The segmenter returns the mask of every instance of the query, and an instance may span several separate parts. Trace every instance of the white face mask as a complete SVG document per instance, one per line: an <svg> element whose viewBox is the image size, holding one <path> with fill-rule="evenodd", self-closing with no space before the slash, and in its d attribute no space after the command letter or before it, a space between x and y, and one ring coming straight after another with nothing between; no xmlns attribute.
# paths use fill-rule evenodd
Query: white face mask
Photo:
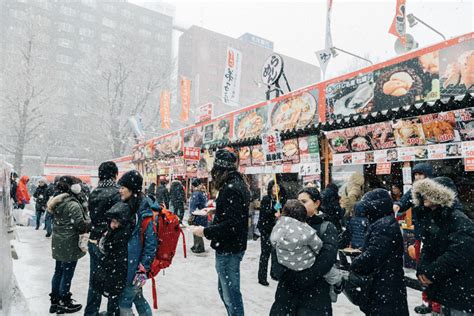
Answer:
<svg viewBox="0 0 474 316"><path fill-rule="evenodd" d="M71 187L71 192L73 192L75 194L79 194L81 191L81 185L77 183L75 185L74 183Z"/></svg>

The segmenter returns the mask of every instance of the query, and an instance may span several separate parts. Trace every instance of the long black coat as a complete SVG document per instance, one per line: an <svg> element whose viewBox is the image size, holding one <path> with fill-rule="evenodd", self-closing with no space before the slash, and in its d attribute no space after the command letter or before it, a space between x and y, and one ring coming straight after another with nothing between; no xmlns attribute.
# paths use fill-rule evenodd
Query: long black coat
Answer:
<svg viewBox="0 0 474 316"><path fill-rule="evenodd" d="M46 205L49 199L48 191L48 187L45 183L44 185L40 186L37 187L33 195L36 200L36 204L40 209L44 207L44 211L46 209Z"/></svg>
<svg viewBox="0 0 474 316"><path fill-rule="evenodd" d="M309 268L299 272L288 269L279 264L276 258L276 255L272 256L272 265L275 265L275 270L283 271L277 275L272 275L273 278L278 277L279 281L275 297L275 301L272 306L270 313L271 316L282 315L297 315L297 313L306 313L303 315L332 315L332 308L329 293L329 285L323 277L329 271L336 261L337 249L337 231L333 224L329 222L323 235L321 232L321 224L325 221L323 216L313 216L306 221L310 226L318 231L318 235L323 242L322 248L318 255L314 264Z"/></svg>
<svg viewBox="0 0 474 316"><path fill-rule="evenodd" d="M178 181L176 180L171 183L170 190L170 202L174 209L175 214L179 214L179 211L184 211L185 197L185 193L183 185Z"/></svg>
<svg viewBox="0 0 474 316"><path fill-rule="evenodd" d="M104 232L107 230L107 221L106 212L111 209L113 205L120 201L119 189L117 185L110 183L112 185L105 186L101 183L99 183L99 186L91 192L89 199L89 208L91 220L91 224L90 239L95 240L99 240Z"/></svg>
<svg viewBox="0 0 474 316"><path fill-rule="evenodd" d="M247 246L248 223L248 219L250 199L250 193L241 175L237 172L231 172L219 192L216 202L216 211L214 219L211 225L203 230L206 238L211 240L211 246L218 253L238 253L246 250Z"/></svg>
<svg viewBox="0 0 474 316"><path fill-rule="evenodd" d="M332 184L324 189L321 193L321 211L326 215L326 219L330 221L330 222L334 224L339 234L342 232L342 226L341 222L344 216L345 211L340 205L340 198L338 194L338 189L336 185Z"/></svg>
<svg viewBox="0 0 474 316"><path fill-rule="evenodd" d="M393 204L387 191L381 189L377 189L366 194L363 198L361 202L367 210L366 213L370 223L366 235L362 254L355 258L350 267L351 270L362 275L367 275L372 274L374 281L371 290L368 294L370 298L369 303L365 306L360 306L360 309L367 315L387 315L400 316L409 315L407 303L406 287L404 283L403 258L403 240L398 223L394 217L392 211Z"/></svg>
<svg viewBox="0 0 474 316"><path fill-rule="evenodd" d="M276 218L275 213L278 211L274 208L276 201L269 195L265 195L262 199L260 207L259 217L257 227L259 231L262 236L270 236L272 230L276 223ZM282 206L285 204L286 200L281 199L280 203Z"/></svg>
<svg viewBox="0 0 474 316"><path fill-rule="evenodd" d="M170 198L170 194L168 190L164 184L162 183L157 187L156 192L156 203L165 205L168 210L169 208Z"/></svg>

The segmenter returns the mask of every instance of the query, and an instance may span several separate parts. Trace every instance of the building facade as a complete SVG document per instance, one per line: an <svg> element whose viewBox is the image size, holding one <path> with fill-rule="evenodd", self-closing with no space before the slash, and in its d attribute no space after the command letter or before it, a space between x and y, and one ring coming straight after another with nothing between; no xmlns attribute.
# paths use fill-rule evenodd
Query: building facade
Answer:
<svg viewBox="0 0 474 316"><path fill-rule="evenodd" d="M193 114L198 106L210 102L214 104L214 116L216 116L265 100L267 88L261 81L261 73L263 64L269 55L273 53L273 42L248 33L237 39L196 26L192 26L182 34L179 40L178 75L178 79L184 77L191 79L191 106L190 123L194 122ZM240 52L242 57L241 66L240 91L240 99L237 106L229 106L222 101L222 88L228 47L234 48ZM320 81L320 72L319 68L311 64L286 56L282 56L284 61L284 70L292 91L311 84ZM289 92L282 78L280 84L285 92Z"/></svg>

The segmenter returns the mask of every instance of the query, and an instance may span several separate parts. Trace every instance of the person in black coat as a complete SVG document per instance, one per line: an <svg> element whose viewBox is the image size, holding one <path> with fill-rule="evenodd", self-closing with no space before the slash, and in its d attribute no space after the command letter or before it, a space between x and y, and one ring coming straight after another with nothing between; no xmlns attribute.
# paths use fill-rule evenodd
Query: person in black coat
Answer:
<svg viewBox="0 0 474 316"><path fill-rule="evenodd" d="M10 196L13 201L13 204L14 208L17 208L18 204L17 196L16 194L18 185L17 182L18 176L16 172L12 172L10 175Z"/></svg>
<svg viewBox="0 0 474 316"><path fill-rule="evenodd" d="M350 266L350 270L361 275L372 275L374 280L368 293L369 297L368 304L364 306L360 306L361 311L368 315L389 315L398 316L409 315L407 301L406 287L404 283L403 258L403 241L400 229L398 223L393 215L393 202L388 192L383 189L376 189L365 194L360 202L362 207L365 209L365 214L369 221L369 225L361 255L355 258Z"/></svg>
<svg viewBox="0 0 474 316"><path fill-rule="evenodd" d="M116 165L113 161L106 161L101 164L98 171L99 175L99 182L97 187L91 193L88 201L91 220L91 228L88 247L90 262L89 288L88 293L87 304L85 310L85 315L95 315L99 310L101 302L101 293L95 289L93 282L94 273L96 273L98 264L102 255L98 247L98 243L103 234L107 231L108 223L106 212L121 200L119 192L119 188L116 183L116 179L118 174L118 169ZM118 308L118 298L108 300L108 311L112 312Z"/></svg>
<svg viewBox="0 0 474 316"><path fill-rule="evenodd" d="M99 248L102 255L98 261L96 273L94 273L92 283L96 291L110 300L118 299L118 297L126 286L127 276L128 241L131 235L131 213L129 205L120 201L105 213L109 223L106 231L99 241ZM107 315L111 315L120 316L120 311L118 308L113 311L109 310Z"/></svg>
<svg viewBox="0 0 474 316"><path fill-rule="evenodd" d="M178 180L175 180L171 182L170 191L170 206L172 209L173 213L177 215L181 223L184 215L185 205L185 201L186 201L184 188L182 183Z"/></svg>
<svg viewBox="0 0 474 316"><path fill-rule="evenodd" d="M147 189L146 193L149 198L153 201L157 200L156 199L156 185L153 181L152 183L150 183Z"/></svg>
<svg viewBox="0 0 474 316"><path fill-rule="evenodd" d="M427 288L426 292L429 299L441 303L443 307L449 308L452 312L457 311L459 316L465 313L474 313L474 274L473 270L474 260L474 223L464 214L462 205L457 198L457 188L451 179L444 177L439 178L417 181L412 187L412 197L414 204L418 206L417 215L421 224L423 248L421 254L420 262L417 268L417 277Z"/></svg>
<svg viewBox="0 0 474 316"><path fill-rule="evenodd" d="M340 201L339 203L340 198L338 193L338 189L337 185L333 184L329 184L321 193L321 211L326 214L326 218L335 226L339 234L342 232L342 225L341 223L345 213L344 209L340 205Z"/></svg>
<svg viewBox="0 0 474 316"><path fill-rule="evenodd" d="M168 209L169 209L170 203L170 194L167 188L166 187L166 180L162 179L159 184L156 190L156 201L159 205L163 205Z"/></svg>
<svg viewBox="0 0 474 316"><path fill-rule="evenodd" d="M276 214L280 211L279 207L282 209L286 202L286 192L283 187L279 185L275 186L274 180L272 180L268 183L267 190L267 195L263 197L260 206L259 221L258 219L257 227L261 236L261 251L259 263L258 278L258 282L267 287L269 284L267 280L268 262L271 254L272 246L270 242L270 236L277 219ZM278 207L276 199L277 189L279 198L280 205Z"/></svg>
<svg viewBox="0 0 474 316"><path fill-rule="evenodd" d="M49 199L48 191L48 187L45 180L43 178L38 181L38 186L34 192L33 197L35 198L36 224L36 228L34 229L38 230L40 226L40 222L42 215L46 210L46 205Z"/></svg>
<svg viewBox="0 0 474 316"><path fill-rule="evenodd" d="M282 266L278 262L276 254L272 255L272 267L271 274L272 278L279 281L275 296L275 300L271 308L270 315L275 316L299 315L303 316L316 315L332 315L332 310L329 285L323 277L333 266L336 260L337 250L337 231L334 225L325 219L325 215L318 214L321 201L321 197L319 191L313 187L304 187L298 194L298 200L305 205L307 213L307 223L318 232L318 235L323 242L322 248L318 255L314 264L309 268L302 271L294 271Z"/></svg>
<svg viewBox="0 0 474 316"><path fill-rule="evenodd" d="M228 315L244 315L244 309L242 297L240 290L240 263L247 247L248 218L250 199L249 187L245 176L237 171L237 155L224 149L216 152L216 156L211 173L214 185L219 192L216 202L215 216L212 224L206 228L201 226L193 228L193 234L205 237L211 241L211 246L216 252L216 267L218 278L218 289L227 311Z"/></svg>

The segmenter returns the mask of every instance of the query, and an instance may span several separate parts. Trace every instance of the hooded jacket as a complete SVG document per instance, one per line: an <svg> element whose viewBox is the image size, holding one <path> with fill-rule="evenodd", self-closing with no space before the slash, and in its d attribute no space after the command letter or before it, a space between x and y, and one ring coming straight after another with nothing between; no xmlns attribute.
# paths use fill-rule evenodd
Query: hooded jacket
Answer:
<svg viewBox="0 0 474 316"><path fill-rule="evenodd" d="M89 221L82 205L73 194L66 193L62 193L51 199L47 202L48 210L54 216L52 240L52 255L55 260L60 261L68 262L77 260L84 256L85 252L81 251L78 245L79 239L79 235L87 232Z"/></svg>
<svg viewBox="0 0 474 316"><path fill-rule="evenodd" d="M354 172L350 177L348 181L341 189L341 194L340 203L341 207L345 210L345 215L346 217L353 213L353 208L355 203L361 198L363 194L364 184L364 176L358 172Z"/></svg>
<svg viewBox="0 0 474 316"><path fill-rule="evenodd" d="M16 196L18 204L29 204L30 202L30 197L27 186L27 182L29 181L29 177L25 175L20 178L17 188L16 195Z"/></svg>
<svg viewBox="0 0 474 316"><path fill-rule="evenodd" d="M418 180L412 187L412 197L418 211L418 216L422 231L422 237L423 245L420 260L417 270L418 275L423 274L433 282L426 291L429 298L438 302L445 306L470 313L474 313L474 274L472 268L474 264L474 224L462 211L461 205L456 197L456 191L443 184L442 178ZM439 206L434 209L423 207L423 199L427 199Z"/></svg>
<svg viewBox="0 0 474 316"><path fill-rule="evenodd" d="M106 212L108 222L104 236L100 239L99 248L103 255L99 259L97 269L93 271L92 278L94 286L94 290L98 291L103 295L107 297L119 295L122 291L126 284L127 278L127 272L128 242L131 233L130 208L126 203L119 202ZM113 218L120 222L120 227L113 229L110 226L110 222Z"/></svg>
<svg viewBox="0 0 474 316"><path fill-rule="evenodd" d="M355 204L354 209L355 214L349 221L347 228L350 238L351 247L360 249L363 248L365 237L369 223L365 215L365 210L363 204L359 202Z"/></svg>
<svg viewBox="0 0 474 316"><path fill-rule="evenodd" d="M173 207L173 210L175 214L179 214L179 212L184 212L185 197L185 193L184 188L181 182L177 180L175 180L171 182L170 191L170 203Z"/></svg>
<svg viewBox="0 0 474 316"><path fill-rule="evenodd" d="M228 176L219 192L216 202L216 211L212 225L204 229L204 236L211 241L211 246L218 253L238 253L246 250L247 246L248 223L248 219L250 199L250 193L240 173L233 171Z"/></svg>
<svg viewBox="0 0 474 316"><path fill-rule="evenodd" d="M365 211L370 224L368 228L362 252L362 254L355 258L350 267L351 270L362 275L373 275L374 281L368 293L370 297L368 304L360 307L361 310L368 315L409 315L408 311L406 287L404 282L403 259L403 241L400 229L398 223L393 215L393 203L389 194L386 190L380 189L376 189L365 194L360 202Z"/></svg>

